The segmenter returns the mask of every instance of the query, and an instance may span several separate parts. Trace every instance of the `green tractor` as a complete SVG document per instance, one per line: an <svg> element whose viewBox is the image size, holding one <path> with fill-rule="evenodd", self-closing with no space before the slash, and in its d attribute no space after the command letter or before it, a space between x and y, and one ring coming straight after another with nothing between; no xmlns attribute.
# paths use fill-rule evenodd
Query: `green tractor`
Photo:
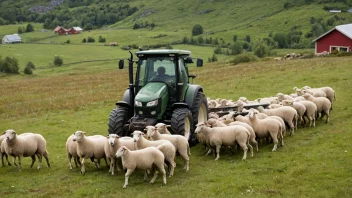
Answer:
<svg viewBox="0 0 352 198"><path fill-rule="evenodd" d="M208 111L207 100L200 85L190 84L190 78L195 78L195 75L190 75L188 69L188 64L193 63L193 59L190 56L192 52L184 50L146 50L136 52L137 60L133 60L133 55L130 51L129 66L129 86L123 96L123 100L116 103L117 107L111 111L108 124L108 130L109 134L117 134L120 136L128 136L135 130L144 130L146 126L153 126L160 122L171 125L171 133L183 135L189 140L191 146L197 142L194 132L197 123L206 121L208 117ZM135 83L133 79L133 64L137 62L137 67L135 79ZM202 59L197 59L197 67L201 67L203 63ZM119 65L119 69L124 69L124 61L120 60Z"/></svg>

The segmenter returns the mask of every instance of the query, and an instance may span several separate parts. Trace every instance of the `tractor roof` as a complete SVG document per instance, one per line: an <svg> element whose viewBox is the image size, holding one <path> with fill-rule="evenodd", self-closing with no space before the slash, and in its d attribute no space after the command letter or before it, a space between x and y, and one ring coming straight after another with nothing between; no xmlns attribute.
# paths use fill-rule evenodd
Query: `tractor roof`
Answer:
<svg viewBox="0 0 352 198"><path fill-rule="evenodd" d="M191 52L186 50L182 50L166 49L160 49L156 50L150 50L140 51L136 52L136 55L139 57L144 55L148 56L159 55L164 55L171 54L181 56L190 56L191 54Z"/></svg>

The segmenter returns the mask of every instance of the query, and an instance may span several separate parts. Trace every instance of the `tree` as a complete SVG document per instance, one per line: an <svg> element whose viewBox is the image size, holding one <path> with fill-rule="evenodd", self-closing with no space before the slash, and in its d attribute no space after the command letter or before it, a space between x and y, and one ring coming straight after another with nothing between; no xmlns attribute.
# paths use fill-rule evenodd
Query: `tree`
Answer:
<svg viewBox="0 0 352 198"><path fill-rule="evenodd" d="M25 32L33 32L34 30L33 26L29 23L30 24L27 24Z"/></svg>
<svg viewBox="0 0 352 198"><path fill-rule="evenodd" d="M0 25L6 25L6 21L1 17L0 18Z"/></svg>
<svg viewBox="0 0 352 198"><path fill-rule="evenodd" d="M17 33L20 34L24 33L22 31L22 27L18 27Z"/></svg>
<svg viewBox="0 0 352 198"><path fill-rule="evenodd" d="M63 63L63 59L61 57L57 56L56 55L53 62L55 66L61 66Z"/></svg>
<svg viewBox="0 0 352 198"><path fill-rule="evenodd" d="M28 74L29 75L33 74L33 72L31 68L27 66L24 68L24 74Z"/></svg>
<svg viewBox="0 0 352 198"><path fill-rule="evenodd" d="M192 32L192 36L196 36L202 34L203 34L203 27L199 24L197 24L193 26Z"/></svg>
<svg viewBox="0 0 352 198"><path fill-rule="evenodd" d="M278 44L278 48L286 48L288 47L287 36L286 34L282 33L277 33L274 35L274 39Z"/></svg>
<svg viewBox="0 0 352 198"><path fill-rule="evenodd" d="M82 41L82 43L86 43L87 41L85 37Z"/></svg>
<svg viewBox="0 0 352 198"><path fill-rule="evenodd" d="M260 58L267 56L270 54L270 50L268 46L266 45L265 44L263 41L258 41L258 44L257 42L254 48L254 54Z"/></svg>
<svg viewBox="0 0 352 198"><path fill-rule="evenodd" d="M246 41L249 43L251 42L251 38L250 35L246 35L245 40Z"/></svg>
<svg viewBox="0 0 352 198"><path fill-rule="evenodd" d="M233 37L233 41L236 42L237 42L237 35L234 35Z"/></svg>
<svg viewBox="0 0 352 198"><path fill-rule="evenodd" d="M18 60L15 58L6 57L3 61L1 61L2 63L0 68L2 72L13 74L18 74L19 68Z"/></svg>
<svg viewBox="0 0 352 198"><path fill-rule="evenodd" d="M242 53L243 52L243 48L241 43L237 42L235 43L230 47L233 55L237 55Z"/></svg>
<svg viewBox="0 0 352 198"><path fill-rule="evenodd" d="M27 67L31 68L32 69L36 69L34 64L32 63L34 62L29 61L26 66Z"/></svg>

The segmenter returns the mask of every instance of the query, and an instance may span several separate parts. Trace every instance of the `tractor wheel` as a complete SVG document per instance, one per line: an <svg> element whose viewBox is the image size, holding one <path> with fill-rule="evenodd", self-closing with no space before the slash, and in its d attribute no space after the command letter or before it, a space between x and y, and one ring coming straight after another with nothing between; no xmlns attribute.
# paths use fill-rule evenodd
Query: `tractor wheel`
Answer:
<svg viewBox="0 0 352 198"><path fill-rule="evenodd" d="M186 108L178 108L173 111L171 121L171 127L174 133L177 134L185 136L187 140L190 140L192 128L193 127L192 122L192 116L190 111Z"/></svg>
<svg viewBox="0 0 352 198"><path fill-rule="evenodd" d="M129 113L128 108L124 107L117 107L117 108L112 110L110 114L108 125L108 133L111 134L116 134L120 136L126 136L128 132L126 131L124 131L124 126L128 120L129 118Z"/></svg>
<svg viewBox="0 0 352 198"><path fill-rule="evenodd" d="M205 96L202 92L198 92L198 93L195 99L193 107L192 106L191 111L193 119L194 129L197 127L195 127L198 123L205 122L208 120L208 116L207 112L208 112L207 100Z"/></svg>

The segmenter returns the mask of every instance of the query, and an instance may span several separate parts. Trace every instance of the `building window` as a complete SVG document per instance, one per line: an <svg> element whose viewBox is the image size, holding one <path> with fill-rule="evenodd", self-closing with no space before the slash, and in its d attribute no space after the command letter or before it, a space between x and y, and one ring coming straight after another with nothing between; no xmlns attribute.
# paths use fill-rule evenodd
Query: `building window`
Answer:
<svg viewBox="0 0 352 198"><path fill-rule="evenodd" d="M348 52L348 48L346 47L340 47L339 51L342 52Z"/></svg>

